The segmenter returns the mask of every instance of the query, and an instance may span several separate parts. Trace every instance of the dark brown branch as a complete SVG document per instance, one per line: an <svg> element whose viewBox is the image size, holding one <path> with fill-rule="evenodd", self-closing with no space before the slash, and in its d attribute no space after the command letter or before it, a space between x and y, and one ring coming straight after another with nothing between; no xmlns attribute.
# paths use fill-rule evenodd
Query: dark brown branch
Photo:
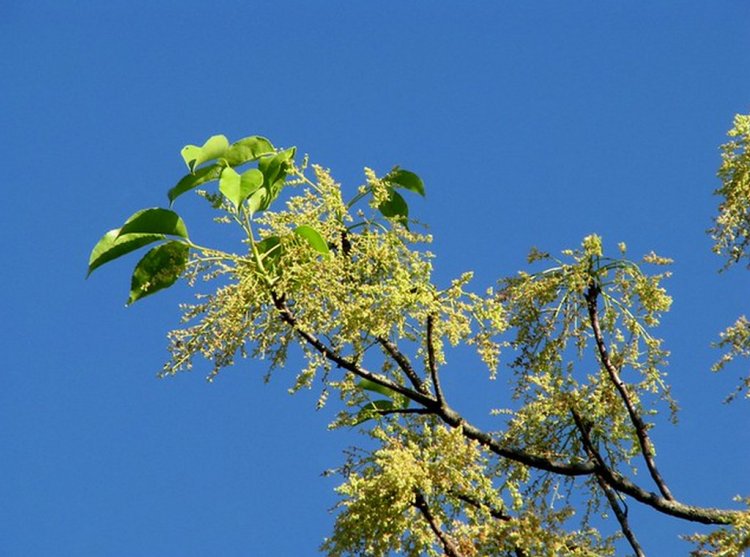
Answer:
<svg viewBox="0 0 750 557"><path fill-rule="evenodd" d="M593 473L594 469L593 463L565 463L533 455L521 450L503 447L496 439L467 422L456 412L446 405L438 407L435 399L398 384L381 375L376 374L341 356L327 346L315 336L298 327L297 320L281 298L274 297L274 303L283 321L295 330L297 334L322 355L337 365L359 377L367 379L384 386L401 394L424 407L453 427L462 426L464 435L468 438L477 441L498 455L531 467L568 476L579 476Z"/></svg>
<svg viewBox="0 0 750 557"><path fill-rule="evenodd" d="M568 463L534 455L521 450L505 447L494 437L467 422L454 410L446 404L440 407L435 399L398 384L383 376L369 371L335 352L313 335L298 327L297 321L282 299L274 296L274 303L282 319L303 339L328 360L359 377L367 379L401 394L424 407L452 427L461 427L465 437L477 441L494 454L539 470L555 473L566 476L579 476L599 473L609 486L619 492L627 495L665 514L695 522L707 524L730 524L733 518L744 513L742 511L690 506L665 498L641 488L622 475L594 461Z"/></svg>
<svg viewBox="0 0 750 557"><path fill-rule="evenodd" d="M426 331L426 339L428 358L428 364L431 380L433 384L438 405L443 406L445 401L439 380L437 367L435 359L434 342L433 336L434 334L434 316L430 313L427 318Z"/></svg>
<svg viewBox="0 0 750 557"><path fill-rule="evenodd" d="M338 366L351 372L361 378L367 379L401 394L427 408L435 408L435 400L431 397L422 394L394 382L382 375L369 371L350 360L343 357L326 345L314 335L298 327L296 319L284 302L281 298L273 296L274 303L283 321L292 327L297 334L326 358Z"/></svg>
<svg viewBox="0 0 750 557"><path fill-rule="evenodd" d="M495 438L464 420L455 410L444 404L436 413L444 422L453 427L462 427L464 436L478 442L494 454L537 469L567 476L574 476L591 475L595 470L594 462L574 463L569 463L538 456L516 449L505 447Z"/></svg>
<svg viewBox="0 0 750 557"><path fill-rule="evenodd" d="M629 524L626 507L624 511L618 499L617 493L604 481L600 474L597 473L595 477L600 487L604 493L620 525L621 531L635 552L636 557L645 557L645 554ZM604 467L604 461L589 437L590 425L585 423L575 409L571 407L571 412L573 416L575 423L581 435L582 441L588 455Z"/></svg>
<svg viewBox="0 0 750 557"><path fill-rule="evenodd" d="M681 503L675 500L669 500L654 493L645 490L635 484L627 478L610 468L604 461L599 453L595 452L593 456L595 467L595 473L617 492L631 496L636 500L664 514L694 522L706 524L731 524L733 517L741 515L744 511L691 506ZM576 413L574 413L574 419L576 419Z"/></svg>
<svg viewBox="0 0 750 557"><path fill-rule="evenodd" d="M645 490L617 472L608 468L598 469L606 483L619 492L630 496L642 503L647 505L665 514L690 521L706 524L732 524L732 518L744 514L743 511L712 508L708 507L698 507L681 503L675 500L670 500Z"/></svg>
<svg viewBox="0 0 750 557"><path fill-rule="evenodd" d="M630 527L627 515L627 510L622 510L616 494L612 488L603 481L601 477L597 475L596 478L598 483L604 492L613 511L621 527L623 534L635 552L636 557L645 557L645 553L639 543L634 533Z"/></svg>
<svg viewBox="0 0 750 557"><path fill-rule="evenodd" d="M441 530L438 524L421 492L415 490L415 500L414 505L422 514L440 543L448 557L462 557L462 554L451 539Z"/></svg>
<svg viewBox="0 0 750 557"><path fill-rule="evenodd" d="M637 410L633 402L625 384L621 379L617 369L610 359L602 333L598 318L597 299L600 292L598 287L590 286L586 294L588 313L600 359L609 376L625 405L631 421L635 429L642 455L650 474L663 496L672 502L674 498L655 464L653 446L648 434L646 425Z"/></svg>
<svg viewBox="0 0 750 557"><path fill-rule="evenodd" d="M419 392L427 396L431 395L425 384L411 365L407 357L400 351L395 343L383 337L378 336L377 340L380 344L393 359L409 380L414 388ZM352 247L346 231L341 231L341 242L343 255L348 258Z"/></svg>
<svg viewBox="0 0 750 557"><path fill-rule="evenodd" d="M408 359L398 348L395 343L382 337L377 337L377 340L380 344L397 364L409 380L415 389L421 393L428 396L430 395L428 388L411 365Z"/></svg>

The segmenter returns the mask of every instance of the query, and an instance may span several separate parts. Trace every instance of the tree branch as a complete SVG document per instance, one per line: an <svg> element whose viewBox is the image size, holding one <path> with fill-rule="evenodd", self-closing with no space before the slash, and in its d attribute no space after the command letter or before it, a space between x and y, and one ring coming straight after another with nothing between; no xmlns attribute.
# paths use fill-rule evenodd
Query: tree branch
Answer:
<svg viewBox="0 0 750 557"><path fill-rule="evenodd" d="M382 375L369 371L348 359L341 356L325 344L314 335L298 327L297 321L282 298L272 294L274 304L282 320L292 327L294 331L323 356L337 365L361 378L367 379L401 394L429 409L434 408L436 402L433 398L398 384Z"/></svg>
<svg viewBox="0 0 750 557"><path fill-rule="evenodd" d="M595 468L594 472L612 488L618 492L632 497L636 500L658 511L670 516L704 524L731 524L733 517L745 514L743 511L705 507L698 507L681 503L675 500L670 500L648 491L638 486L621 474L613 470L608 466L599 453L595 452L592 456Z"/></svg>
<svg viewBox="0 0 750 557"><path fill-rule="evenodd" d="M435 399L398 384L383 376L369 371L341 356L327 346L315 336L300 328L296 319L282 298L272 294L273 300L282 320L288 324L296 333L322 355L340 367L359 377L367 379L397 392L418 403L453 427L462 426L464 435L468 438L477 441L498 455L531 467L568 476L588 475L594 472L594 463L566 463L533 455L521 450L503 447L496 439L467 422L455 411L446 404L439 408Z"/></svg>
<svg viewBox="0 0 750 557"><path fill-rule="evenodd" d="M438 405L442 407L445 403L445 400L439 380L437 367L435 359L435 354L433 341L434 329L434 318L433 314L429 314L427 318L426 331L426 341L428 356L428 364L431 380L433 384Z"/></svg>
<svg viewBox="0 0 750 557"><path fill-rule="evenodd" d="M674 498L657 468L654 458L653 445L648 435L646 425L637 411L625 384L621 379L617 370L610 358L603 337L598 317L597 300L600 291L598 287L591 285L586 293L586 297L588 313L600 359L617 391L624 403L636 433L643 457L650 474L663 496L671 502Z"/></svg>
<svg viewBox="0 0 750 557"><path fill-rule="evenodd" d="M430 526L433 532L438 539L448 557L462 557L462 554L451 539L441 530L438 524L421 492L416 489L414 506L420 511Z"/></svg>
<svg viewBox="0 0 750 557"><path fill-rule="evenodd" d="M273 300L281 318L302 338L323 356L337 365L361 378L367 379L401 394L420 405L452 427L461 427L465 437L477 441L494 454L539 470L555 473L566 476L580 476L598 473L610 487L619 492L627 495L665 514L695 522L707 524L730 524L733 517L744 514L742 511L697 507L677 502L647 491L638 486L622 475L595 461L567 463L531 454L519 449L505 447L495 438L464 420L461 415L447 405L438 406L435 399L396 383L384 376L371 372L338 354L313 335L300 328L294 316L281 298L274 295Z"/></svg>
<svg viewBox="0 0 750 557"><path fill-rule="evenodd" d="M621 530L635 552L636 557L646 557L634 533L630 527L627 515L627 506L624 511L620 505L616 492L603 480L600 474L596 474L596 478L597 482L604 493L617 519L620 524ZM598 451L594 446L589 435L590 425L585 423L575 409L571 407L571 412L573 416L575 423L580 433L583 444L589 456L602 465L604 465L604 461Z"/></svg>
<svg viewBox="0 0 750 557"><path fill-rule="evenodd" d="M605 483L598 474L596 477L598 483L604 492L613 511L621 527L623 534L635 552L636 557L645 557L645 553L639 543L634 533L630 527L627 515L627 506L624 511L620 506L616 493L610 486Z"/></svg>
<svg viewBox="0 0 750 557"><path fill-rule="evenodd" d="M429 396L430 394L427 387L411 365L407 357L400 351L395 343L383 337L377 337L377 340L380 344L393 359L409 380L416 390L425 395Z"/></svg>
<svg viewBox="0 0 750 557"><path fill-rule="evenodd" d="M698 507L681 503L675 500L670 500L643 489L619 473L608 468L596 468L607 484L619 492L630 496L642 503L647 505L665 514L690 521L706 524L732 524L732 518L747 513L737 510L721 509L706 507Z"/></svg>

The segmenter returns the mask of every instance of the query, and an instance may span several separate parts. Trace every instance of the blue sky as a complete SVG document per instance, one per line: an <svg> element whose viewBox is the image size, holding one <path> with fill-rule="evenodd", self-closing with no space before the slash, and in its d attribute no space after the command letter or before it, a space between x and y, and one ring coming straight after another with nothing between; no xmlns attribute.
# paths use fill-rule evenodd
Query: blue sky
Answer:
<svg viewBox="0 0 750 557"><path fill-rule="evenodd" d="M750 5L745 1L675 2L217 2L213 3L21 2L0 5L0 126L5 182L2 207L4 308L0 329L6 356L0 378L0 556L94 556L311 555L332 526L333 480L320 472L338 464L357 435L325 430L333 411L314 412L315 394L286 395L294 368L263 385L263 364L245 361L207 385L204 369L163 381L154 377L166 357L165 333L174 325L188 289L179 287L124 309L133 260L110 265L84 281L88 253L101 234L141 207L165 204L165 192L184 172L178 149L221 132L233 139L260 133L280 145L296 145L353 190L365 164L383 173L398 163L422 175L428 198L412 201L412 214L432 227L438 283L471 268L481 289L521 268L531 245L554 252L577 245L583 236L598 231L610 249L624 240L635 257L653 249L676 260L669 286L675 302L662 330L672 355L669 373L682 413L677 428L660 421L654 433L662 469L678 498L696 504L726 506L734 494L749 494L750 439L747 403L720 404L746 368L740 365L717 377L707 370L718 355L707 347L721 329L749 310L746 269L721 274L705 233L714 210L718 149L735 113L750 111ZM674 536L687 530L677 522L633 509L631 518L649 555L685 554L688 546ZM464 377L460 357L445 373L460 403L471 406L476 377Z"/></svg>

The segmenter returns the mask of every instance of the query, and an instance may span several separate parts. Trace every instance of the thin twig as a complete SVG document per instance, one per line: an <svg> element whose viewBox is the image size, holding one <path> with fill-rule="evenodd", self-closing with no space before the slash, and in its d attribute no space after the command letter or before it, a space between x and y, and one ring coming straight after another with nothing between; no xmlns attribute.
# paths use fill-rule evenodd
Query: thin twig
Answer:
<svg viewBox="0 0 750 557"><path fill-rule="evenodd" d="M375 409L374 412L382 416L394 414L417 414L424 415L435 414L432 410L425 408L403 408L399 409Z"/></svg>
<svg viewBox="0 0 750 557"><path fill-rule="evenodd" d="M570 477L589 475L599 473L610 487L618 492L628 495L664 514L704 524L731 524L735 518L742 515L743 511L735 510L691 506L666 498L645 490L617 472L590 460L585 462L564 462L528 453L524 450L507 447L491 435L470 424L459 414L447 405L438 407L435 399L398 384L381 375L369 371L354 362L343 357L327 346L316 337L299 327L294 316L281 298L273 295L273 300L281 318L285 322L304 340L323 356L337 365L359 377L370 380L401 394L424 407L452 427L461 427L465 437L476 441L498 456L526 465L533 468Z"/></svg>
<svg viewBox="0 0 750 557"><path fill-rule="evenodd" d="M401 394L424 407L453 427L461 426L464 436L478 442L495 454L531 467L568 476L577 476L588 475L594 472L594 466L592 462L580 463L567 463L531 454L522 450L505 447L494 437L469 423L459 414L446 404L439 408L435 399L398 384L383 376L367 370L356 363L341 356L312 334L299 327L296 319L282 297L272 295L273 301L282 320L286 323L304 340L323 356L337 365L359 377L370 380Z"/></svg>
<svg viewBox="0 0 750 557"><path fill-rule="evenodd" d="M602 333L598 318L597 301L599 290L596 286L591 286L586 293L586 298L589 317L600 358L609 376L625 405L631 421L634 426L643 457L650 474L665 499L674 501L674 498L657 468L654 458L653 446L647 432L647 426L637 411L624 382L620 378L618 371L610 359Z"/></svg>
<svg viewBox="0 0 750 557"><path fill-rule="evenodd" d="M407 357L400 351L395 343L383 337L377 337L377 340L380 344L397 364L409 380L416 390L426 395L430 394L425 384L411 365Z"/></svg>
<svg viewBox="0 0 750 557"><path fill-rule="evenodd" d="M618 495L607 483L598 472L595 476L598 483L605 495L620 525L621 531L635 552L636 557L645 557L645 554L629 524L627 513L627 506L624 511L618 499ZM571 412L573 416L576 426L580 432L582 441L589 456L606 468L602 457L594 446L589 435L590 424L586 424L575 409L571 407Z"/></svg>
<svg viewBox="0 0 750 557"><path fill-rule="evenodd" d="M440 528L427 503L420 491L415 491L415 500L414 505L422 514L428 523L433 532L438 539L448 557L462 557L462 554L451 539Z"/></svg>
<svg viewBox="0 0 750 557"><path fill-rule="evenodd" d="M340 355L315 336L297 326L297 321L282 298L272 295L273 300L282 320L292 327L302 338L328 360L360 377L371 381L399 393L429 409L435 407L436 401L428 396L398 384L384 376L367 370L354 362Z"/></svg>
<svg viewBox="0 0 750 557"><path fill-rule="evenodd" d="M621 527L623 534L631 546L635 553L636 557L645 557L645 553L639 543L634 533L630 527L627 515L627 507L624 511L620 506L616 492L598 475L596 477L598 483L604 492L615 515Z"/></svg>
<svg viewBox="0 0 750 557"><path fill-rule="evenodd" d="M451 490L449 493L458 499L478 509L486 509L493 518L504 521L509 521L513 518L499 509L486 503L478 501L477 499L469 495Z"/></svg>
<svg viewBox="0 0 750 557"><path fill-rule="evenodd" d="M435 354L433 341L434 329L434 318L433 314L429 314L427 318L426 331L426 340L428 356L428 364L431 380L433 384L438 405L442 407L445 403L445 400L439 380L437 367L435 359Z"/></svg>

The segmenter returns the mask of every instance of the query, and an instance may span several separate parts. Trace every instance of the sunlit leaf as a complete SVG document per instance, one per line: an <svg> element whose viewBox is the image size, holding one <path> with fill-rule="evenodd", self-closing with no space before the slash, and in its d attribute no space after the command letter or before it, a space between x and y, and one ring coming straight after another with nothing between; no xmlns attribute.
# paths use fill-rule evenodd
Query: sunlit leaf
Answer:
<svg viewBox="0 0 750 557"><path fill-rule="evenodd" d="M268 139L258 136L251 136L240 140L232 144L224 154L224 158L230 166L238 166L245 163L259 159L261 156L274 153L275 149Z"/></svg>
<svg viewBox="0 0 750 557"><path fill-rule="evenodd" d="M187 145L181 151L182 156L191 173L195 172L195 169L203 163L224 156L229 146L228 139L223 135L214 135L207 140L201 147L194 145Z"/></svg>
<svg viewBox="0 0 750 557"><path fill-rule="evenodd" d="M204 183L218 179L222 173L223 165L217 163L197 169L194 173L188 174L181 179L174 187L169 190L168 195L170 203L173 203L176 198L186 192Z"/></svg>
<svg viewBox="0 0 750 557"><path fill-rule="evenodd" d="M184 270L188 260L189 247L181 242L171 241L150 250L137 264L132 276L130 294L127 304L129 305L142 298L173 285Z"/></svg>
<svg viewBox="0 0 750 557"><path fill-rule="evenodd" d="M249 196L259 189L263 184L264 179L262 173L256 169L249 169L241 174L240 191L242 201L246 200Z"/></svg>
<svg viewBox="0 0 750 557"><path fill-rule="evenodd" d="M161 234L177 236L184 238L188 238L188 234L186 226L182 218L176 212L162 208L149 208L137 212L129 218L120 230L119 235L122 236L135 233Z"/></svg>
<svg viewBox="0 0 750 557"><path fill-rule="evenodd" d="M324 255L329 255L329 248L327 244L320 234L312 227L305 225L299 225L294 231L294 233L308 242L315 250Z"/></svg>
<svg viewBox="0 0 750 557"><path fill-rule="evenodd" d="M385 176L384 180L388 182L394 187L398 187L412 191L422 196L425 196L425 190L423 182L419 176L407 170L397 168Z"/></svg>
<svg viewBox="0 0 750 557"><path fill-rule="evenodd" d="M219 189L236 208L240 206L248 197L262 186L263 182L263 175L258 169L250 169L240 175L232 167L226 167L222 173L219 184Z"/></svg>
<svg viewBox="0 0 750 557"><path fill-rule="evenodd" d="M108 231L99 241L92 250L89 260L87 277L93 270L106 263L136 250L146 245L166 238L161 234L129 234L126 236L119 236L120 228Z"/></svg>

